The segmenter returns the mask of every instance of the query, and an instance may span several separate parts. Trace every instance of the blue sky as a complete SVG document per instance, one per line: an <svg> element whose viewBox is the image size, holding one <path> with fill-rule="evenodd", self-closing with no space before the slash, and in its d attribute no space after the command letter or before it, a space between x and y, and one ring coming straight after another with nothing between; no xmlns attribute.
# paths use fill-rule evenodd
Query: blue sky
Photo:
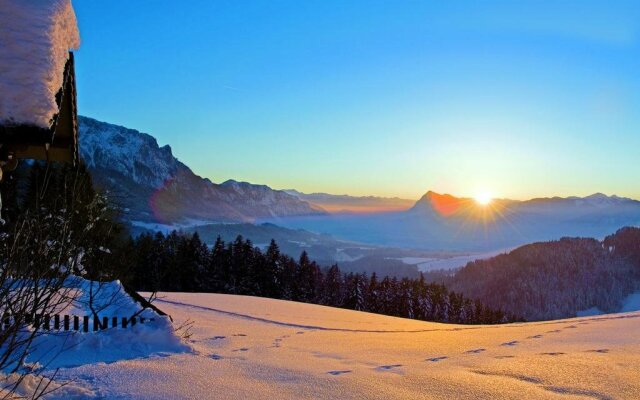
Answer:
<svg viewBox="0 0 640 400"><path fill-rule="evenodd" d="M498 197L524 198L559 195L586 195L597 191L640 199L640 2L538 1L531 2L297 1L250 1L74 0L83 43L76 55L80 113L153 134L161 145L170 144L176 156L199 174L218 182L231 178L297 190L417 198L428 189L467 196L487 191Z"/></svg>

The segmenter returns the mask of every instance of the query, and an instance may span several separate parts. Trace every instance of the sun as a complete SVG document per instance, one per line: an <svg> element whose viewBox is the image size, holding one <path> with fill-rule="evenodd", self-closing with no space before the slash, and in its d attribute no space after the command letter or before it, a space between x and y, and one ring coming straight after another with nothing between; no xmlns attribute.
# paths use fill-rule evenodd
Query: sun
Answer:
<svg viewBox="0 0 640 400"><path fill-rule="evenodd" d="M476 203L482 206L486 206L490 204L492 200L492 197L490 193L486 192L481 192L474 196L474 201L475 199Z"/></svg>

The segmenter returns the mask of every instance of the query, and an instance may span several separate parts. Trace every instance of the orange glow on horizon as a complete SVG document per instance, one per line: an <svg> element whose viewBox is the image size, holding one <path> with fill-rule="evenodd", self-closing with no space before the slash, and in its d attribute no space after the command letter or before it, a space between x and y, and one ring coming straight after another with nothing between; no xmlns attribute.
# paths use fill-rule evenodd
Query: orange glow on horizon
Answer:
<svg viewBox="0 0 640 400"><path fill-rule="evenodd" d="M430 200L433 207L439 214L446 217L454 215L458 212L465 201L447 194L442 195L434 193L430 193Z"/></svg>

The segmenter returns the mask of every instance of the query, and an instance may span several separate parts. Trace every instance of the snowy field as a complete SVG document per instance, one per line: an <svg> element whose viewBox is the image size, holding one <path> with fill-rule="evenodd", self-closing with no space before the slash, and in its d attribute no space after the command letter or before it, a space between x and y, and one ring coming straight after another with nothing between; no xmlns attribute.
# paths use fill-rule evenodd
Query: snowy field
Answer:
<svg viewBox="0 0 640 400"><path fill-rule="evenodd" d="M496 398L515 399L640 399L640 312L556 321L495 326L466 326L429 323L285 301L228 295L170 293L155 304L172 315L177 325L188 319L194 321L193 334L187 342L192 350L185 352L159 352L138 358L108 363L98 362L60 369L59 379L73 379L72 383L55 396L64 399L76 393L80 398L153 399L391 399L492 399Z"/></svg>
<svg viewBox="0 0 640 400"><path fill-rule="evenodd" d="M486 259L510 252L514 248L509 248L507 249L497 250L489 252L468 254L443 258L439 257L435 258L409 257L405 257L399 258L403 263L411 265L416 265L419 271L426 272L441 270L451 270L464 267L468 263L473 261Z"/></svg>

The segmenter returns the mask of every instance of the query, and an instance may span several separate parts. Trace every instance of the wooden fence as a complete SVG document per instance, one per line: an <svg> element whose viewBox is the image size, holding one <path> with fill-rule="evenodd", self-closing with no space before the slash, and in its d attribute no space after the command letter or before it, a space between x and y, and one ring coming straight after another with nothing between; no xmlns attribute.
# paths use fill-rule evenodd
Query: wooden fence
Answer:
<svg viewBox="0 0 640 400"><path fill-rule="evenodd" d="M119 328L124 329L132 327L139 323L154 322L156 318L147 318L139 316L127 317L119 317L115 316L111 317L105 316L96 318L88 316L66 315L61 315L38 314L34 315L27 315L22 318L14 316L3 316L2 319L1 327L6 330L14 323L19 325L23 323L28 325L32 325L35 329L39 329L47 331L71 331L94 332L111 328Z"/></svg>

